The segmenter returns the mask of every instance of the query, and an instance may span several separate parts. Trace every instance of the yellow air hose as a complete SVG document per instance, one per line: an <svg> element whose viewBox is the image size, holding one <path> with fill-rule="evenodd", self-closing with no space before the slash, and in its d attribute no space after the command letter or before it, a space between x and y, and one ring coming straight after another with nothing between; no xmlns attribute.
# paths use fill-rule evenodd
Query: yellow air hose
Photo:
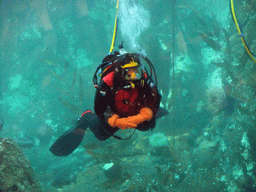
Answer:
<svg viewBox="0 0 256 192"><path fill-rule="evenodd" d="M117 0L116 5L117 13L116 11L115 22L113 34L111 46L109 54L111 54L114 48L115 41L117 28L117 21L119 6L119 0Z"/></svg>
<svg viewBox="0 0 256 192"><path fill-rule="evenodd" d="M243 43L246 50L251 59L256 63L256 61L252 54L252 53L249 48L240 29L238 22L236 18L235 11L234 12L234 7L233 0L229 1L231 2L231 9L232 15L238 31Z"/></svg>

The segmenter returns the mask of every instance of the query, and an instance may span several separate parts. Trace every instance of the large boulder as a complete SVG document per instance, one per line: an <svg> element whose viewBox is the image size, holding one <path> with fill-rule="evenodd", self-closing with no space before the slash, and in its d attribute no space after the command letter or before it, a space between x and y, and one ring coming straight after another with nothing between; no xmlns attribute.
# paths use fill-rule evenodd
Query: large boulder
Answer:
<svg viewBox="0 0 256 192"><path fill-rule="evenodd" d="M15 191L24 192L33 192L38 192L42 191L39 184L35 179L34 177L32 168L31 168L29 160L25 157L23 153L19 147L15 142L15 141L9 138L0 138L0 191L3 192Z"/></svg>

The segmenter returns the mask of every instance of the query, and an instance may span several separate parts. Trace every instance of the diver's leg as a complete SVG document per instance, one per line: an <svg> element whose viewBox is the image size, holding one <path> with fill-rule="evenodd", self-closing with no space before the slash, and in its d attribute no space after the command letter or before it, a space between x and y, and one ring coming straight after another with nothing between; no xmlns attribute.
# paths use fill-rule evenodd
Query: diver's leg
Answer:
<svg viewBox="0 0 256 192"><path fill-rule="evenodd" d="M50 150L54 155L59 156L66 156L73 152L80 144L82 141L86 130L89 125L92 124L97 123L95 122L91 122L96 118L91 118L95 116L95 114L88 110L86 111L85 111L77 122L77 126L76 124L75 128L72 128L67 131L56 140L50 148Z"/></svg>
<svg viewBox="0 0 256 192"><path fill-rule="evenodd" d="M120 130L117 128L113 128L108 125L108 123L103 120L100 119L96 114L91 111L88 110L83 113L81 117L78 121L76 127L71 129L67 131L54 142L50 149L50 150L54 155L59 156L66 156L73 152L81 143L83 139L86 129L89 127L92 132L97 139L103 141L107 139L113 135L117 130Z"/></svg>
<svg viewBox="0 0 256 192"><path fill-rule="evenodd" d="M101 141L107 140L110 137L118 130L119 130L118 128L114 128L110 127L108 123L103 119L99 118L95 113L94 116L90 115L91 120L92 121L88 122L88 126L93 133L96 138Z"/></svg>

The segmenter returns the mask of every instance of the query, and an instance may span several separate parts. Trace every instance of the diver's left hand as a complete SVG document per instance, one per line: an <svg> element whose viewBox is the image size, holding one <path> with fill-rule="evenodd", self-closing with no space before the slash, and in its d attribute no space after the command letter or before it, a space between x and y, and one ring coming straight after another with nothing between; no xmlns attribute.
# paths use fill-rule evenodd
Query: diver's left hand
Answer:
<svg viewBox="0 0 256 192"><path fill-rule="evenodd" d="M127 117L129 123L130 122L131 122L137 125L139 125L139 124L144 122L147 121L151 120L153 116L153 113L151 109L146 107L145 107L141 109L139 114L134 116Z"/></svg>

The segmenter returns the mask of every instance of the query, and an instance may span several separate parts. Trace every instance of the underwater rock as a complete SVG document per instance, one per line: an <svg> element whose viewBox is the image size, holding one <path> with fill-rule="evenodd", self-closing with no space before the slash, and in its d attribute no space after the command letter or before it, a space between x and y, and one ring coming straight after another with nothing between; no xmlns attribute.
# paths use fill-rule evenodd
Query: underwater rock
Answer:
<svg viewBox="0 0 256 192"><path fill-rule="evenodd" d="M220 111L225 107L225 100L226 96L223 88L221 87L216 86L211 88L207 91L207 106L210 111L214 114L216 114Z"/></svg>
<svg viewBox="0 0 256 192"><path fill-rule="evenodd" d="M161 147L168 146L169 140L167 136L166 137L164 133L154 133L156 134L152 134L149 138L150 145L153 147Z"/></svg>
<svg viewBox="0 0 256 192"><path fill-rule="evenodd" d="M154 152L151 154L158 156L168 156L170 154L168 145L169 143L169 138L163 133L156 133L154 134L149 137L149 141L150 145L154 148Z"/></svg>
<svg viewBox="0 0 256 192"><path fill-rule="evenodd" d="M13 191L26 192L30 191L37 192L41 192L40 186L38 182L35 180L32 168L31 168L29 160L25 157L21 150L15 142L15 141L9 138L0 138L0 191Z"/></svg>
<svg viewBox="0 0 256 192"><path fill-rule="evenodd" d="M65 166L63 169L55 172L54 171L53 180L51 184L52 186L56 188L60 188L66 185L70 185L71 183L76 181L76 176L75 172L70 172L69 169L65 169Z"/></svg>
<svg viewBox="0 0 256 192"><path fill-rule="evenodd" d="M48 167L48 174L50 174L52 179L51 183L51 187L52 186L56 188L61 188L66 185L70 185L70 184L75 182L77 178L77 174L83 170L85 165L85 163L90 163L92 158L88 155L88 156L79 157L82 159L80 159L77 157L71 157L63 159L60 160L51 164L52 165Z"/></svg>
<svg viewBox="0 0 256 192"><path fill-rule="evenodd" d="M112 163L106 163L103 167L104 173L106 177L107 178L111 180L120 179L118 178L122 177L122 168L120 164L115 162L110 162Z"/></svg>

